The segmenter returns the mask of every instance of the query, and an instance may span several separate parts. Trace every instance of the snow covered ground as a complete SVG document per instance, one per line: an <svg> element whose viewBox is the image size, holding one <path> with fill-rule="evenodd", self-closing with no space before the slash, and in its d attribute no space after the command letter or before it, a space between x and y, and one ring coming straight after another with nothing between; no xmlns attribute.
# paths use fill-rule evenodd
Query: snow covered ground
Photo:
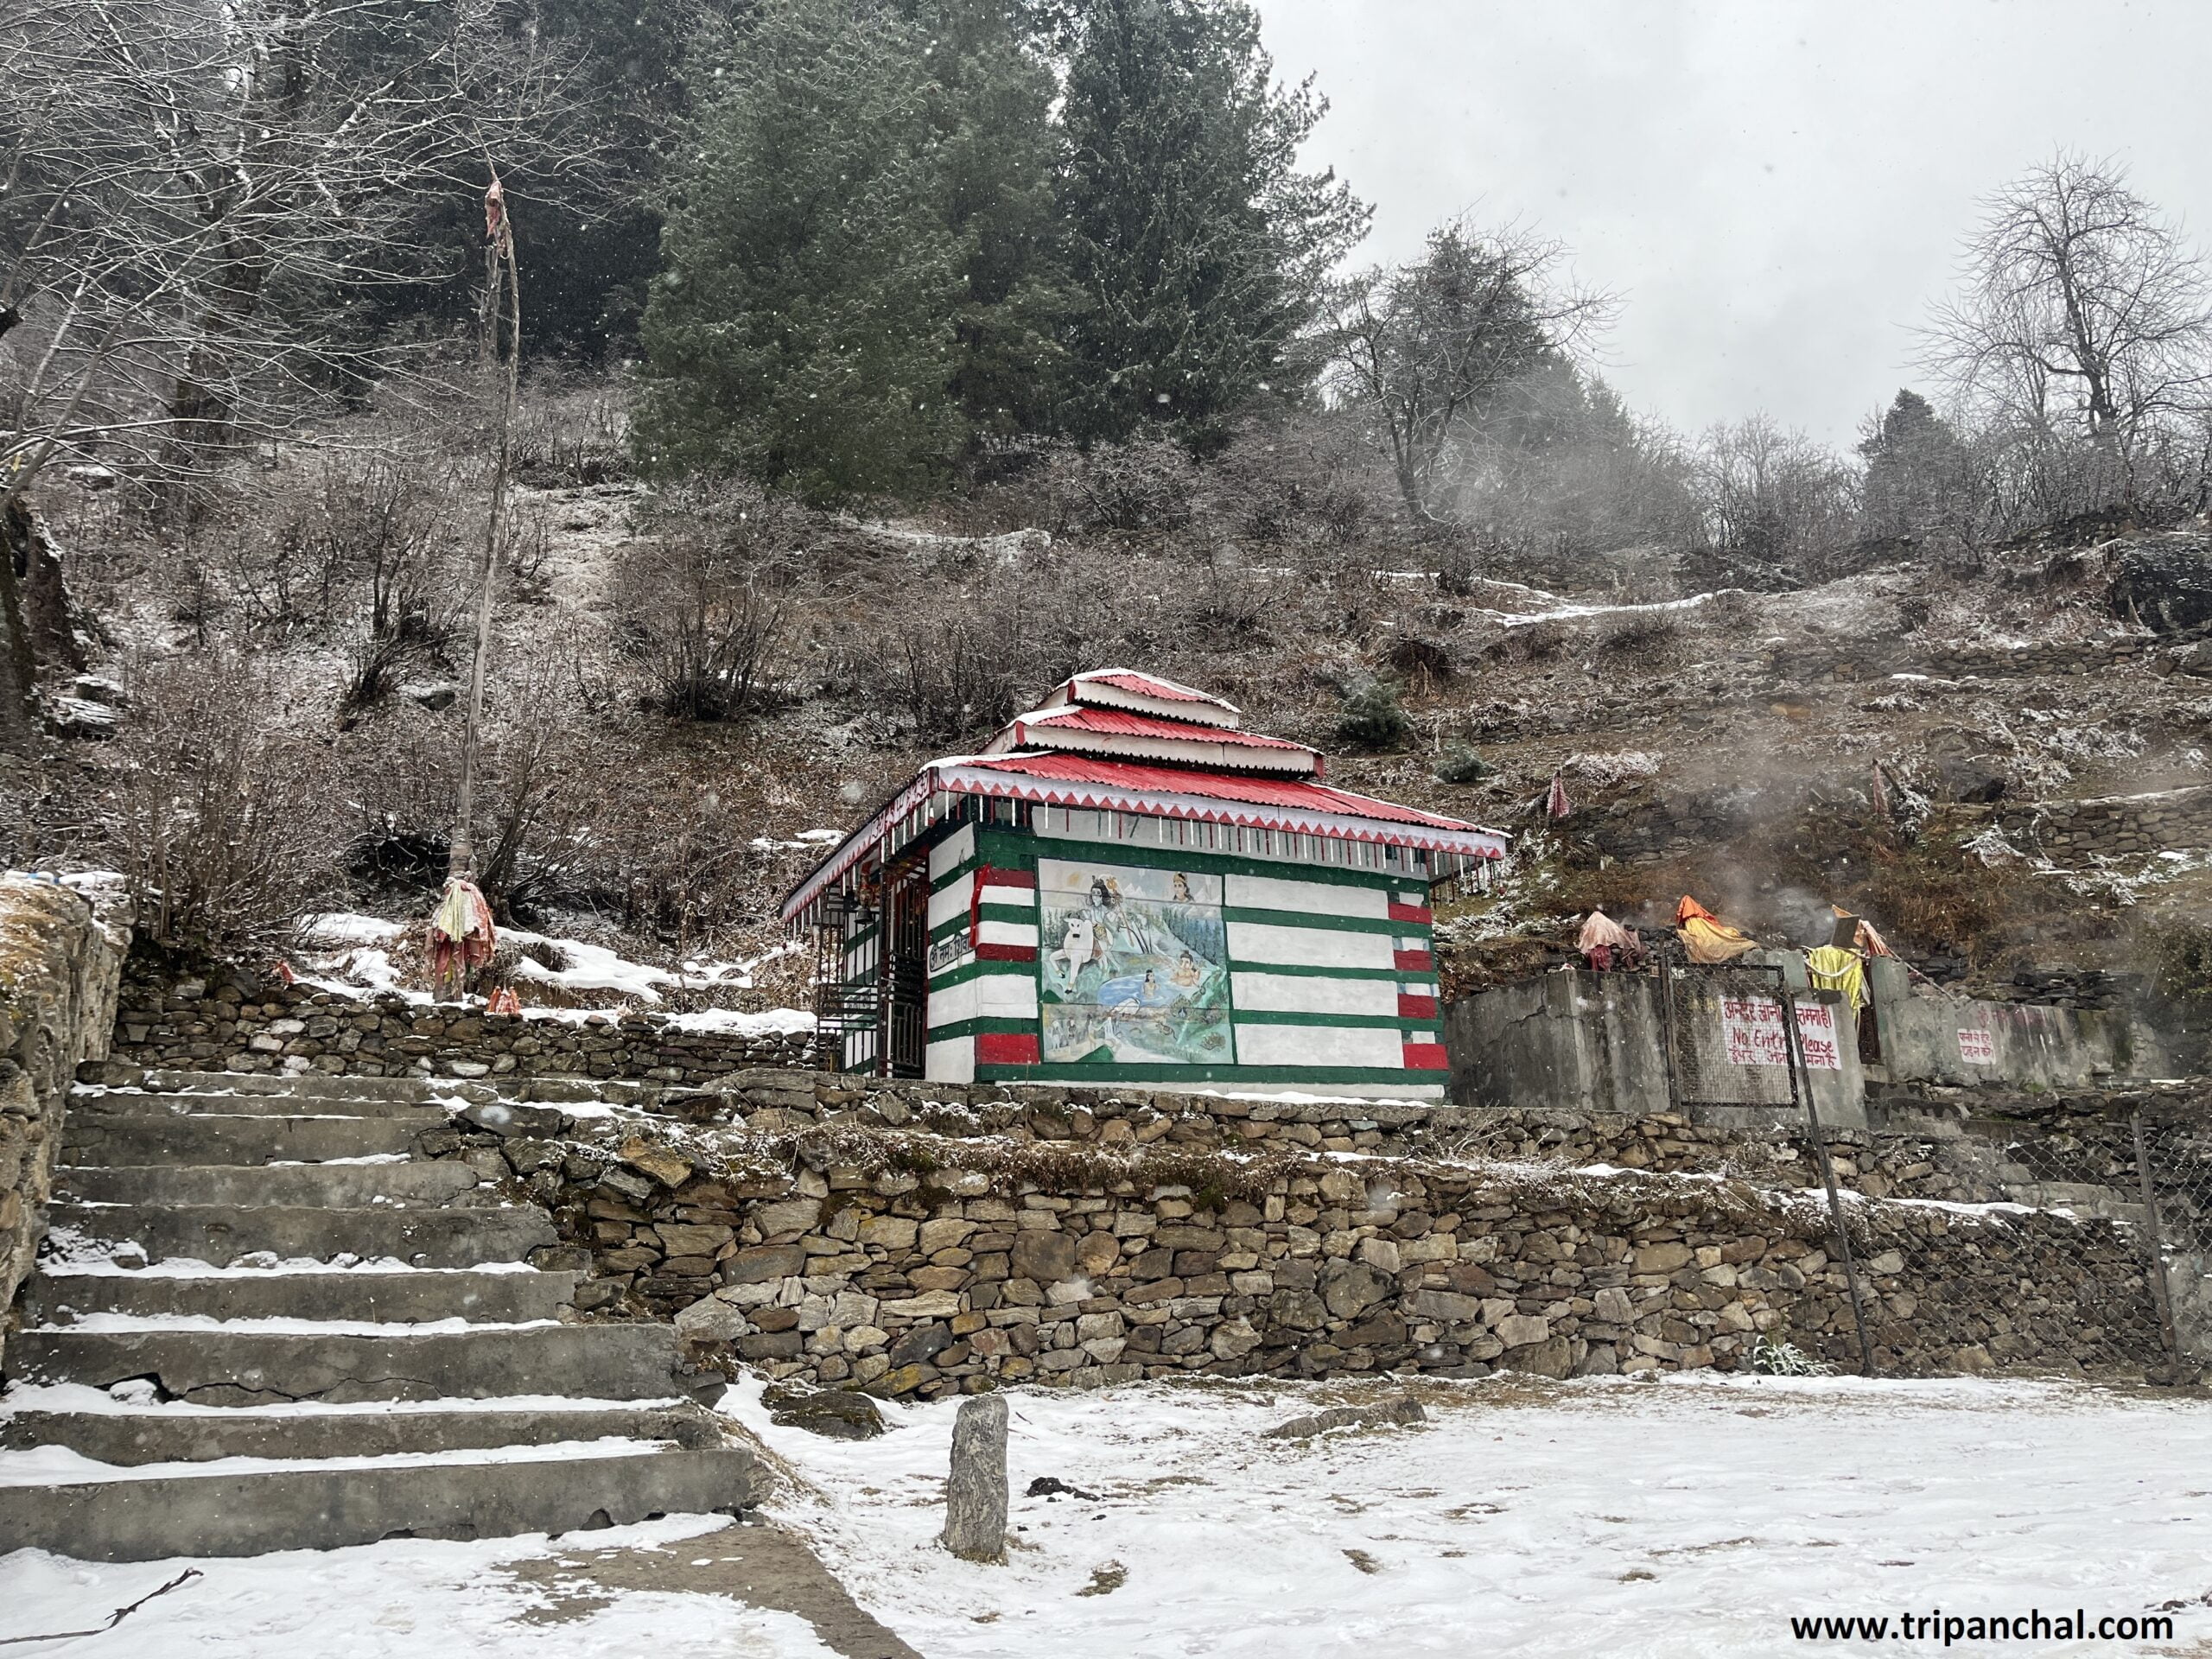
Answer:
<svg viewBox="0 0 2212 1659"><path fill-rule="evenodd" d="M1789 1615L2088 1611L2093 1621L2182 1601L2171 1643L2002 1643L2005 1651L2046 1654L2212 1651L2212 1403L2041 1383L1707 1376L1657 1384L1598 1378L1562 1385L1500 1382L1424 1385L1428 1426L1337 1433L1307 1442L1261 1440L1260 1430L1324 1406L1386 1395L1388 1386L1146 1385L1085 1395L1016 1394L1010 1462L1017 1546L1007 1567L965 1565L933 1548L954 1406L893 1408L897 1431L874 1442L838 1443L770 1426L749 1388L728 1404L810 1481L770 1508L810 1535L861 1603L931 1659L1121 1659L1132 1654L1376 1658L1416 1654L1672 1656L1766 1655L1794 1649ZM1096 1493L1097 1501L1020 1496L1040 1475ZM1808 1645L1911 1651L1891 1641Z"/></svg>
<svg viewBox="0 0 2212 1659"><path fill-rule="evenodd" d="M1281 1442L1262 1429L1325 1406L1387 1397L1394 1384L1189 1383L1013 1396L1014 1549L1007 1567L963 1564L934 1547L954 1404L888 1408L894 1432L872 1443L835 1442L769 1425L753 1383L724 1402L786 1465L772 1514L808 1535L861 1603L931 1659L1174 1659L1182 1655L1378 1659L1419 1654L1661 1656L1942 1649L1942 1640L1796 1643L1791 1615L2144 1613L2171 1607L2175 1634L2160 1641L1957 1643L1958 1652L2212 1654L2212 1402L2056 1383L1733 1378L1709 1375L1662 1382L1421 1383L1430 1423ZM444 1659L454 1656L818 1659L830 1651L804 1621L710 1595L624 1590L569 1618L517 1565L558 1548L524 1539L469 1544L416 1541L247 1560L93 1567L26 1552L0 1560L0 1637L84 1628L193 1564L206 1574L97 1637L14 1650L86 1656ZM568 1541L655 1546L689 1560L721 1521L683 1516ZM1052 1476L1091 1497L1024 1497L1037 1476Z"/></svg>
<svg viewBox="0 0 2212 1659"><path fill-rule="evenodd" d="M805 1621L790 1613L749 1608L715 1595L625 1592L578 1617L555 1617L560 1599L505 1570L506 1564L548 1554L548 1540L538 1536L474 1543L397 1541L340 1551L287 1553L246 1559L104 1565L73 1562L29 1550L0 1558L0 1637L86 1629L193 1566L204 1575L144 1606L107 1633L73 1641L27 1643L8 1652L85 1659L836 1659ZM684 1553L688 1542L728 1525L724 1516L681 1517L582 1535L593 1549L639 1543Z"/></svg>

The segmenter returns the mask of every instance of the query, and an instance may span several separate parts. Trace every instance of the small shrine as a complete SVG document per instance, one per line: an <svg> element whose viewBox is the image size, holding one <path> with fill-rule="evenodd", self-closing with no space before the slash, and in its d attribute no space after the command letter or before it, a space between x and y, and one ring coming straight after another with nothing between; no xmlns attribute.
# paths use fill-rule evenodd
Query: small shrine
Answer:
<svg viewBox="0 0 2212 1659"><path fill-rule="evenodd" d="M1244 730L1236 706L1194 689L1125 668L1077 674L1002 729L978 754L936 760L849 835L783 901L784 921L817 941L817 998L826 1063L840 1071L953 1082L1023 1082L1436 1098L1447 1070L1432 942L1431 891L1505 852L1503 833L1328 785L1323 754L1303 744Z"/></svg>

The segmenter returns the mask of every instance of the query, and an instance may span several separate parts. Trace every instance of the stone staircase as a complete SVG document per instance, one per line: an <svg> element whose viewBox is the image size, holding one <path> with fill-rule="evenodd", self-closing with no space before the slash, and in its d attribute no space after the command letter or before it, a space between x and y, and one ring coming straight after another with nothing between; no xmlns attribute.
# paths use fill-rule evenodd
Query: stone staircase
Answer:
<svg viewBox="0 0 2212 1659"><path fill-rule="evenodd" d="M530 1264L556 1235L541 1210L505 1204L464 1164L414 1158L416 1136L446 1122L448 1109L423 1081L153 1072L136 1089L79 1088L71 1102L45 1260L23 1295L23 1327L7 1339L0 1407L0 1554L29 1546L84 1560L118 1560L334 1548L397 1537L467 1538L606 1527L669 1513L739 1512L750 1500L753 1460L690 1395L719 1392L720 1376L689 1373L666 1325L564 1322L578 1275Z"/></svg>

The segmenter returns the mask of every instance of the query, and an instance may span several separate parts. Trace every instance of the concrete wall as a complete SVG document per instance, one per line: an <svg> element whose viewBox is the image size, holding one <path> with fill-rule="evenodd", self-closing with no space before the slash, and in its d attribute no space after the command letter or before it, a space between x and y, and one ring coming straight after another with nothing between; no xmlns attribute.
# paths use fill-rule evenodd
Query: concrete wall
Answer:
<svg viewBox="0 0 2212 1659"><path fill-rule="evenodd" d="M1669 1097L1663 1059L1663 1023L1657 979L1640 975L1599 975L1572 970L1555 972L1454 1002L1446 1012L1446 1037L1451 1061L1450 1099L1464 1106L1550 1106L1605 1115L1636 1116L1669 1110Z"/></svg>
<svg viewBox="0 0 2212 1659"><path fill-rule="evenodd" d="M1873 997L1881 1046L1880 1076L1884 1080L1961 1085L1999 1084L2028 1090L2082 1088L2111 1077L2158 1074L2160 1065L2154 1039L2121 1010L2096 1010L1942 997L1914 986L1902 962L1888 957L1870 963L1869 986ZM1987 1059L1974 1058L1979 1033L1987 1033Z"/></svg>
<svg viewBox="0 0 2212 1659"><path fill-rule="evenodd" d="M31 1268L41 1236L69 1089L79 1062L105 1057L114 1021L117 985L128 934L117 921L102 918L86 897L48 880L12 873L0 877L0 1314Z"/></svg>
<svg viewBox="0 0 2212 1659"><path fill-rule="evenodd" d="M1633 1116L1670 1109L1662 984L1656 976L1559 971L1461 1001L1446 1010L1446 1034L1452 1061L1450 1099L1465 1105L1530 1107ZM1730 1064L1721 1014L1724 985L1692 975L1678 985L1676 1039L1685 1058L1684 1074L1700 1099L1684 1107L1700 1121L1751 1126L1799 1123L1802 1107L1793 1108L1787 1068ZM1835 1127L1865 1127L1864 1084L1848 1010L1838 1006L1832 1012L1839 1037L1840 1069L1808 1068L1803 1074L1824 1122ZM1816 1001L1805 980L1802 959L1780 957L1802 1002Z"/></svg>

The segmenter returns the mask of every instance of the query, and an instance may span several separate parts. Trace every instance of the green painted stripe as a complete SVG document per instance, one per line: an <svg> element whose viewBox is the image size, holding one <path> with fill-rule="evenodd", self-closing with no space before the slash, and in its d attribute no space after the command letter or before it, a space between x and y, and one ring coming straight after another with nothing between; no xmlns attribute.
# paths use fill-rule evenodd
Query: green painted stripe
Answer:
<svg viewBox="0 0 2212 1659"><path fill-rule="evenodd" d="M969 861L963 863L940 878L933 879L931 885L931 891L933 895L948 888L976 868L982 861L972 857Z"/></svg>
<svg viewBox="0 0 2212 1659"><path fill-rule="evenodd" d="M1426 874L1314 864L1257 855L1198 851L1182 848L1070 839L1055 836L1015 836L1002 831L992 836L991 864L1011 866L1016 855L1025 860L1020 868L1033 868L1039 858L1079 863L1102 863L1223 874L1257 875L1391 890L1427 891L1430 883ZM1004 852L996 849L1000 842L1007 843Z"/></svg>
<svg viewBox="0 0 2212 1659"><path fill-rule="evenodd" d="M987 960L978 960L967 963L931 978L928 985L931 993L949 989L976 978L995 976L1034 977L1034 965L1029 963Z"/></svg>
<svg viewBox="0 0 2212 1659"><path fill-rule="evenodd" d="M1421 1020L1395 1015L1364 1015L1306 1013L1303 1012L1235 1009L1230 1013L1234 1025L1272 1025L1329 1028L1389 1028L1432 1033L1441 1031L1441 1020Z"/></svg>
<svg viewBox="0 0 2212 1659"><path fill-rule="evenodd" d="M1390 968L1357 968L1270 963L1235 958L1228 965L1232 975L1243 973L1351 980L1375 980L1434 982L1435 974Z"/></svg>
<svg viewBox="0 0 2212 1659"><path fill-rule="evenodd" d="M1037 1019L999 1016L978 1016L929 1027L926 1040L939 1041L984 1034L1035 1034L1039 1029Z"/></svg>
<svg viewBox="0 0 2212 1659"><path fill-rule="evenodd" d="M1050 1063L1033 1065L983 1065L976 1068L976 1081L1054 1083L1078 1086L1092 1083L1167 1084L1179 1082L1444 1084L1447 1076L1445 1071L1383 1068L1275 1066L1098 1065L1089 1066ZM1347 1107L1345 1116L1357 1116L1357 1111Z"/></svg>
<svg viewBox="0 0 2212 1659"><path fill-rule="evenodd" d="M980 920L1031 925L1036 925L1037 913L1033 908L987 905L982 907ZM931 931L930 941L934 944L945 938L967 931L970 924L970 916L964 912L948 918Z"/></svg>
<svg viewBox="0 0 2212 1659"><path fill-rule="evenodd" d="M1345 931L1376 933L1409 937L1427 932L1425 925L1381 918L1341 916L1316 912L1224 906L1222 912L1224 921L1297 928L1323 931Z"/></svg>

